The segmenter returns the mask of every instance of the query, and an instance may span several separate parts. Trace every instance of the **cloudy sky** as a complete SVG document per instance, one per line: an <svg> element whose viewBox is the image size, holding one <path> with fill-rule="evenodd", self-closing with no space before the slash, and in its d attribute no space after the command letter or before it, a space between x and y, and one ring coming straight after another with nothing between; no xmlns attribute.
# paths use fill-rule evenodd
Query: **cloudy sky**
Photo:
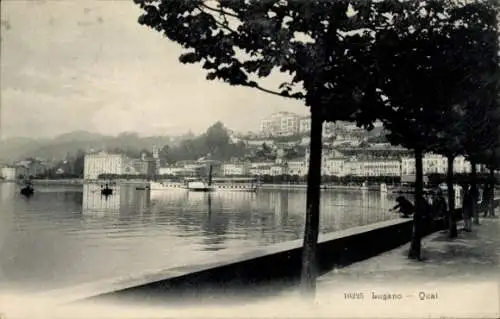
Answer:
<svg viewBox="0 0 500 319"><path fill-rule="evenodd" d="M116 134L123 131L135 131L145 135L167 133L200 132L216 121L221 119L228 127L238 130L258 130L259 120L276 111L290 111L307 115L307 109L299 102L271 96L251 89L231 87L223 83L205 81L204 73L199 65L184 65L177 62L181 50L178 45L164 38L158 33L138 24L137 19L142 11L131 0L6 0L2 2L1 57L1 137L32 136L48 137L74 130L84 130L109 134Z"/></svg>

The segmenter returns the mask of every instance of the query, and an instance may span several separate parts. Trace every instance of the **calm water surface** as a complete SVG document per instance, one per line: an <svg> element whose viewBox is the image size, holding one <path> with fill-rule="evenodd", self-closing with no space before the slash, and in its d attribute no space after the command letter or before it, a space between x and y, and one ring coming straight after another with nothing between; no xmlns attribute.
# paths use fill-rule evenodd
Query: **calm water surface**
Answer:
<svg viewBox="0 0 500 319"><path fill-rule="evenodd" d="M133 185L115 186L115 194L107 199L100 196L100 185L68 186L38 186L35 195L29 199L20 196L18 187L14 184L4 183L0 185L0 290L16 289L35 291L58 288L150 270L175 266L210 259L216 260L219 252L239 254L243 250L301 238L303 234L306 193L302 190L280 191L260 191L256 193L195 193L178 190L152 194L148 191L137 191ZM380 193L329 190L322 193L321 214L321 232L330 232L398 217L387 212L394 203L394 198Z"/></svg>

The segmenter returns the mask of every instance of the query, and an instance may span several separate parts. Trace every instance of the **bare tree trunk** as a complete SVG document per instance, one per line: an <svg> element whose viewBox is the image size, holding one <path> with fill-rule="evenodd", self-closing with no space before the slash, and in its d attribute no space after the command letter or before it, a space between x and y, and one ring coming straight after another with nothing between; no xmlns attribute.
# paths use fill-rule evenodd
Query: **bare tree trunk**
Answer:
<svg viewBox="0 0 500 319"><path fill-rule="evenodd" d="M407 258L421 260L421 249L422 227L422 214L423 204L422 200L423 192L423 154L422 150L418 148L414 150L415 156L416 179L415 182L415 211L413 217L413 230L412 239L408 256Z"/></svg>
<svg viewBox="0 0 500 319"><path fill-rule="evenodd" d="M447 173L446 180L448 192L447 197L448 195L448 214L449 238L456 238L458 235L457 226L455 216L455 194L453 184L453 168L454 156L447 156Z"/></svg>
<svg viewBox="0 0 500 319"><path fill-rule="evenodd" d="M302 268L301 279L302 293L310 297L314 297L316 289L317 265L317 243L319 232L320 189L321 175L322 145L322 127L323 121L318 111L313 107L311 107L311 121L309 165L307 179L306 214L305 230L303 244Z"/></svg>
<svg viewBox="0 0 500 319"><path fill-rule="evenodd" d="M477 178L477 164L475 160L471 158L471 188L473 201L472 206L472 212L473 220L474 224L478 225L480 224L479 219L479 214L477 204L478 195Z"/></svg>

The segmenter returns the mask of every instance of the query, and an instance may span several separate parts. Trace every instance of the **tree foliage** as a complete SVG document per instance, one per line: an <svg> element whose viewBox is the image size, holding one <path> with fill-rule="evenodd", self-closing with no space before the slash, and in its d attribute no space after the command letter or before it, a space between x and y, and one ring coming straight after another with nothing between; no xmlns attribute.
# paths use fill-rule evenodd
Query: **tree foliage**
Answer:
<svg viewBox="0 0 500 319"><path fill-rule="evenodd" d="M398 1L392 1L390 6L384 1L379 10L386 10L394 17L376 23L379 29L373 52L378 68L379 87L381 91L387 98L380 114L385 127L391 131L388 137L391 143L402 145L410 149L419 149L425 152L435 142L436 128L433 119L440 117L455 100L459 101L454 83L462 76L460 69L454 67L447 51L450 45L448 36L444 31L446 26L449 22L445 15L449 2L436 0L423 3L419 1L408 2L398 5L393 4Z"/></svg>
<svg viewBox="0 0 500 319"><path fill-rule="evenodd" d="M492 94L484 93L493 88L496 81L491 71L498 64L497 53L489 48L498 34L492 24L495 8L492 3L485 1L470 3L442 0L430 0L428 1L382 1L379 6L380 18L375 21L376 39L372 52L377 68L378 88L385 97L385 103L381 105L379 112L383 123L391 132L388 136L391 143L402 145L415 151L417 177L415 186L417 199L416 206L414 235L409 256L420 258L420 217L423 203L419 200L422 194L423 184L422 156L425 151L437 150L451 158L459 154L477 151L479 143L484 143L491 131L485 130L484 120L489 117L477 109L481 105L488 109Z"/></svg>
<svg viewBox="0 0 500 319"><path fill-rule="evenodd" d="M217 122L208 128L205 133L195 137L186 139L182 141L176 146L166 146L161 149L159 153L160 159L167 163L172 164L179 161L186 160L196 160L203 157L208 157L211 159L225 161L229 160L233 157L241 157L245 155L246 149L245 145L240 142L236 143L232 143L227 129L225 127L221 122Z"/></svg>
<svg viewBox="0 0 500 319"><path fill-rule="evenodd" d="M139 20L140 23L162 33L169 39L178 43L189 51L179 57L181 63L200 63L207 72L207 80L221 80L229 84L249 87L280 96L304 100L306 105L321 108L322 118L327 121L354 120L363 125L372 126L373 113L358 112L363 105L367 112L377 98L369 67L367 51L373 35L363 29L369 26L372 13L370 2L332 1L281 1L277 0L259 1L239 1L223 0L215 1L193 0L134 0L144 11ZM280 84L278 88L266 88L258 82L260 78L268 77L275 70L288 74L291 79ZM346 34L354 30L361 30L354 34Z"/></svg>
<svg viewBox="0 0 500 319"><path fill-rule="evenodd" d="M447 25L446 31L448 43L446 47L449 58L448 62L460 71L454 81L446 84L454 89L455 95L458 99L454 104L450 105L440 118L434 119L438 128L438 139L434 149L438 152L448 156L464 155L479 158L480 154L495 147L498 135L496 131L500 124L498 114L499 107L498 102L499 83L500 77L499 69L498 22L496 18L496 7L487 2L473 2L461 7L454 8L448 12L454 23Z"/></svg>

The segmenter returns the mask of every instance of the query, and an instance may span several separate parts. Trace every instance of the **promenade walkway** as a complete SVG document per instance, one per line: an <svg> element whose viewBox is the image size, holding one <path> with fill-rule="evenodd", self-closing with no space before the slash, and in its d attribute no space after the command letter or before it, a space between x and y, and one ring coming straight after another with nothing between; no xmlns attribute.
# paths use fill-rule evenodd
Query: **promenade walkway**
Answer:
<svg viewBox="0 0 500 319"><path fill-rule="evenodd" d="M316 307L311 310L315 317L363 318L367 317L414 318L442 317L465 318L500 318L500 219L481 219L481 225L474 225L471 233L460 231L458 239L452 240L448 239L446 231L435 233L422 240L423 262L406 259L409 244L372 258L341 269L335 269L319 278L317 290ZM283 301L289 302L301 300L299 292L282 294ZM462 228L461 222L458 229Z"/></svg>

